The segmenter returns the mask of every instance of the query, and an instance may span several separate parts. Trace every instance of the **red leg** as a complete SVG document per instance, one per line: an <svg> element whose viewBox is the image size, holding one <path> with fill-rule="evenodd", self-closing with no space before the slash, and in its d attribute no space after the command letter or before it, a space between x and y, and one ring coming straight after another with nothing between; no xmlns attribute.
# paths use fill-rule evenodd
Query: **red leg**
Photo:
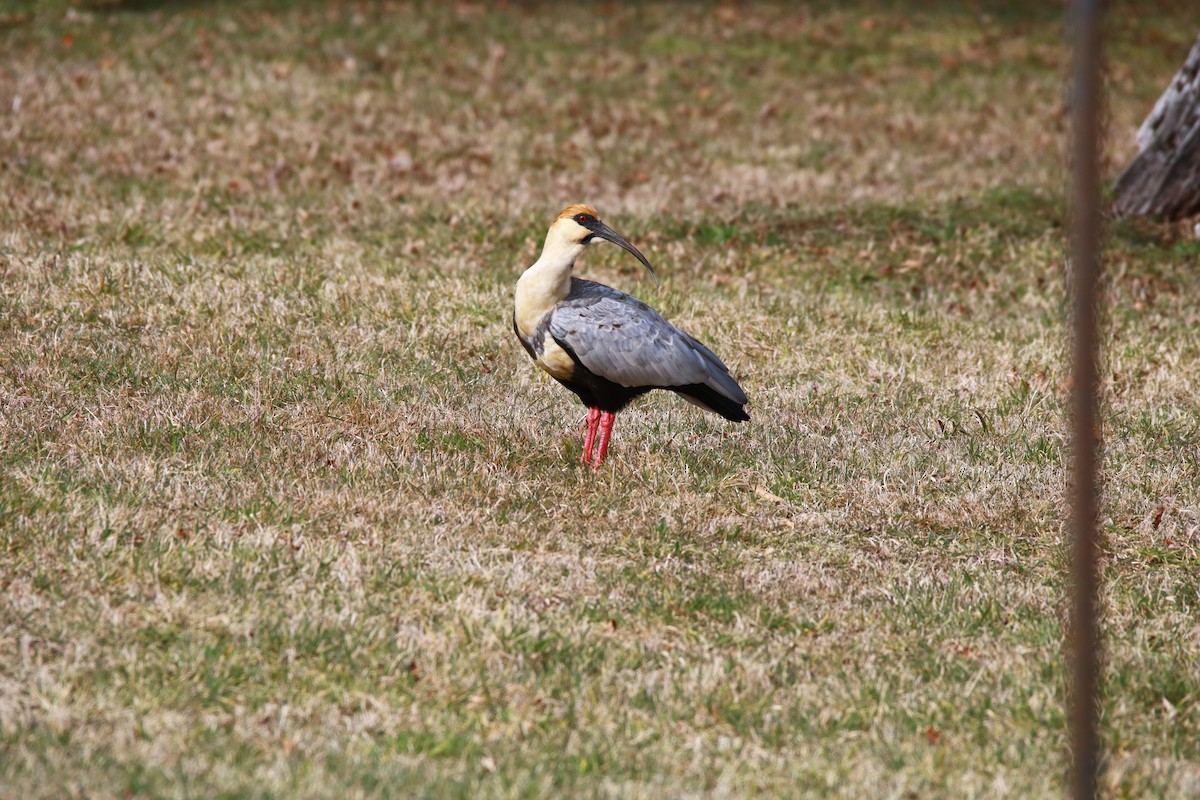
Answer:
<svg viewBox="0 0 1200 800"><path fill-rule="evenodd" d="M608 448L612 430L615 419L615 414L610 412L601 412L599 417L600 429L600 437L598 449L596 456L592 463L593 469L598 469L605 459Z"/></svg>
<svg viewBox="0 0 1200 800"><path fill-rule="evenodd" d="M599 409L589 407L588 412L584 439L583 450L581 456L581 463L590 465L592 452L597 430L600 422L601 414Z"/></svg>

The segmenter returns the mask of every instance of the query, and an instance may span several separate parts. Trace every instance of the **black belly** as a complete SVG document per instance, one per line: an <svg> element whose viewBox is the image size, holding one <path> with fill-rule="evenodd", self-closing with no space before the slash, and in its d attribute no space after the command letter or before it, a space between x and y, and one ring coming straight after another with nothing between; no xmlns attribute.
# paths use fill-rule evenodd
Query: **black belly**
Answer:
<svg viewBox="0 0 1200 800"><path fill-rule="evenodd" d="M558 380L561 384L576 394L586 406L599 409L606 412L616 413L626 407L631 401L655 387L625 387L607 380L592 373L576 361L575 372L570 380Z"/></svg>
<svg viewBox="0 0 1200 800"><path fill-rule="evenodd" d="M691 398L707 409L731 421L740 422L750 419L742 406L732 401L705 385L625 387L593 374L576 361L576 370L570 381L558 380L561 384L579 396L583 404L608 412L616 413L624 408L634 399L654 389L663 389Z"/></svg>

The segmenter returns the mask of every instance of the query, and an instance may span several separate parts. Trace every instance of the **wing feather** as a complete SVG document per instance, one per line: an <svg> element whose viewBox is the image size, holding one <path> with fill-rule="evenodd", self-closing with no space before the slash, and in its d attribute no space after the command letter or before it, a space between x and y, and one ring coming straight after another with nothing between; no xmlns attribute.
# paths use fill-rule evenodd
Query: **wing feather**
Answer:
<svg viewBox="0 0 1200 800"><path fill-rule="evenodd" d="M560 344L572 352L584 367L599 376L625 387L673 387L704 384L737 403L744 404L747 398L718 357L697 340L675 327L649 306L627 294L593 282L574 279L568 297L556 307L550 321L549 332Z"/></svg>

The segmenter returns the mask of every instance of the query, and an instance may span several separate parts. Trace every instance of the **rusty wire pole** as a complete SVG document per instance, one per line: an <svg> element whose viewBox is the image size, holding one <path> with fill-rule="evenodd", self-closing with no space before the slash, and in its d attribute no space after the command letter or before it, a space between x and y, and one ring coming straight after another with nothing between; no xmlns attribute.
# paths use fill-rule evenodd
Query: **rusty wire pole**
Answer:
<svg viewBox="0 0 1200 800"><path fill-rule="evenodd" d="M1072 227L1071 258L1073 277L1073 320L1074 326L1072 419L1074 460L1071 528L1074 546L1072 576L1074 597L1071 615L1070 645L1072 673L1069 716L1072 748L1072 796L1077 800L1096 798L1099 761L1098 704L1099 675L1097 607L1098 573L1097 523L1099 486L1098 461L1100 426L1098 411L1100 241L1099 170L1102 0L1075 0L1070 18L1073 47Z"/></svg>

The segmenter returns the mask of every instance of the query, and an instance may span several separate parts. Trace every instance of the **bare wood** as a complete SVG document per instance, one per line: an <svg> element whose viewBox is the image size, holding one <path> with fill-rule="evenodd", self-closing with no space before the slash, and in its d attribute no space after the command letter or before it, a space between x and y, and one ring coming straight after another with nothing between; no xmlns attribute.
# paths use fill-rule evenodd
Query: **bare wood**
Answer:
<svg viewBox="0 0 1200 800"><path fill-rule="evenodd" d="M1144 215L1179 220L1200 213L1200 37L1198 37L1185 62L1138 131L1139 153L1116 182L1113 212L1117 217Z"/></svg>

